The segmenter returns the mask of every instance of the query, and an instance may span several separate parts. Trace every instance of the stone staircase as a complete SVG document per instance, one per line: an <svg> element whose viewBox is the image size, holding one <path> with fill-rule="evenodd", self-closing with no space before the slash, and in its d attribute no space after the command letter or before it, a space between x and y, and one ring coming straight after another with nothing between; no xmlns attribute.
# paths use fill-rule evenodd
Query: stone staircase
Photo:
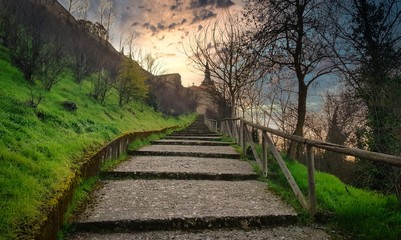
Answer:
<svg viewBox="0 0 401 240"><path fill-rule="evenodd" d="M110 172L102 172L102 186L94 195L93 200L78 218L74 225L74 233L67 239L261 239L327 239L328 237L323 231L293 225L297 220L296 212L268 190L265 183L257 181L257 176L247 162L239 160L240 156L228 142L222 142L220 135L210 132L200 119L184 130L173 134L150 145L129 153L132 157Z"/></svg>

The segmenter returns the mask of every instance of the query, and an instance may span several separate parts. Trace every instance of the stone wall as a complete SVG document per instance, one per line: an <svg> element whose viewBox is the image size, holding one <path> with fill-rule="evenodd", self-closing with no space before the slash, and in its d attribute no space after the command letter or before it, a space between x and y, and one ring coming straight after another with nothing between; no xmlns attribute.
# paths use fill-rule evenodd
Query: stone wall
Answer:
<svg viewBox="0 0 401 240"><path fill-rule="evenodd" d="M117 158L123 153L127 152L128 145L133 141L148 138L150 135L155 134L164 133L169 130L173 130L178 128L178 126L166 128L160 130L141 132L134 132L126 134L118 138L104 146L97 152L84 161L84 162L74 179L72 179L66 188L62 192L58 194L58 198L47 215L47 219L41 224L40 229L34 238L39 240L56 239L59 231L63 225L64 220L64 216L71 201L75 191L81 181L99 175L101 167L106 161Z"/></svg>

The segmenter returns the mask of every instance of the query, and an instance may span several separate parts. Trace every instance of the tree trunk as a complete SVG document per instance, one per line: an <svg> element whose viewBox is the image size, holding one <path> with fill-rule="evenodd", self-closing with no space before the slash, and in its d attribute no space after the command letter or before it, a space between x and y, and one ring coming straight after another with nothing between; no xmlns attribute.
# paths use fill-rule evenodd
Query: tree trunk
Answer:
<svg viewBox="0 0 401 240"><path fill-rule="evenodd" d="M306 116L306 106L307 94L308 88L303 81L299 81L298 103L297 114L297 121L295 130L293 134L299 136L303 137L303 128ZM288 156L292 159L296 159L300 156L301 150L301 145L294 141L291 141L290 146L288 150Z"/></svg>
<svg viewBox="0 0 401 240"><path fill-rule="evenodd" d="M235 95L234 97L232 93L231 102L231 116L229 117L234 118L235 118L236 113L235 108L235 102L236 104L235 99Z"/></svg>

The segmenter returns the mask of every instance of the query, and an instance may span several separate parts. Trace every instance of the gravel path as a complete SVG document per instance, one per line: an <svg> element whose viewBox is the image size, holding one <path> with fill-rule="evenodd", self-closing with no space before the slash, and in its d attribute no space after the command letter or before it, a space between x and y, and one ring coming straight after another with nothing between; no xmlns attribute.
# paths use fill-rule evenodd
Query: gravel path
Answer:
<svg viewBox="0 0 401 240"><path fill-rule="evenodd" d="M176 145L197 145L216 146L227 146L233 143L229 142L213 141L194 140L172 139L164 139L162 140L154 141L153 144Z"/></svg>
<svg viewBox="0 0 401 240"><path fill-rule="evenodd" d="M248 162L232 159L210 158L206 158L170 156L135 156L118 166L113 172L136 172L140 171L147 172L169 172L173 173L178 172L201 173L224 174L250 174L254 173L252 168Z"/></svg>
<svg viewBox="0 0 401 240"><path fill-rule="evenodd" d="M167 153L171 152L192 153L207 153L238 154L234 149L233 147L229 146L200 146L172 145L151 145L142 148L137 151L140 152L144 152L148 151L155 152L160 152Z"/></svg>
<svg viewBox="0 0 401 240"><path fill-rule="evenodd" d="M215 146L205 141L218 141L221 137L189 136L172 136L162 144L152 145L137 150L132 158L119 166L112 172L106 173L112 178L102 181L102 187L93 194L93 199L86 209L77 219L75 226L75 235L66 238L71 240L92 239L104 240L109 239L121 240L130 239L156 239L197 240L222 239L238 240L303 239L330 239L329 235L321 230L308 227L292 225L296 222L297 214L294 209L285 204L267 188L266 183L233 176L254 176L251 166L246 162L238 160L239 154L230 146ZM209 133L200 119L181 134L201 132ZM181 139L186 143L179 145L171 138ZM209 178L216 175L231 176L223 178ZM123 180L119 179L123 175Z"/></svg>
<svg viewBox="0 0 401 240"><path fill-rule="evenodd" d="M296 215L295 211L284 204L279 198L267 191L266 184L258 181L241 181L237 182L225 181L170 180L125 180L121 181L106 181L102 189L95 193L94 201L80 218L79 222L111 221L133 219L141 220L154 219L185 218L220 217L254 216L265 215L277 216L278 215Z"/></svg>
<svg viewBox="0 0 401 240"><path fill-rule="evenodd" d="M332 239L324 231L308 227L292 226L286 227L279 227L267 229L246 231L240 230L226 230L204 231L187 232L183 231L161 231L137 233L128 233L106 234L81 233L69 239L72 240L81 240L85 239L98 240L107 240L111 239L118 240L152 240L156 239L165 240L210 240L214 239L225 240L279 240L283 239L288 240L325 240Z"/></svg>

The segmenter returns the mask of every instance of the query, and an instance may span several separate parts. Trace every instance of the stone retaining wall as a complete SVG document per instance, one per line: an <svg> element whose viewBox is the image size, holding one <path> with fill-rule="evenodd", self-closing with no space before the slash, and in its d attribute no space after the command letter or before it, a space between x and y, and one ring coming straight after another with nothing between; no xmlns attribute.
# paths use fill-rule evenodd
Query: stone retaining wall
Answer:
<svg viewBox="0 0 401 240"><path fill-rule="evenodd" d="M101 167L105 161L117 158L121 154L127 151L128 145L135 140L140 140L150 136L152 134L164 133L169 130L173 130L178 128L178 125L173 127L165 128L160 130L141 132L134 132L126 134L114 140L106 145L93 155L80 167L79 174L70 182L69 187L67 187L57 200L57 203L52 208L47 215L47 219L45 220L34 238L40 240L50 239L49 240L57 239L58 233L63 225L64 220L64 216L71 201L76 188L77 188L81 180L84 180L99 174Z"/></svg>

